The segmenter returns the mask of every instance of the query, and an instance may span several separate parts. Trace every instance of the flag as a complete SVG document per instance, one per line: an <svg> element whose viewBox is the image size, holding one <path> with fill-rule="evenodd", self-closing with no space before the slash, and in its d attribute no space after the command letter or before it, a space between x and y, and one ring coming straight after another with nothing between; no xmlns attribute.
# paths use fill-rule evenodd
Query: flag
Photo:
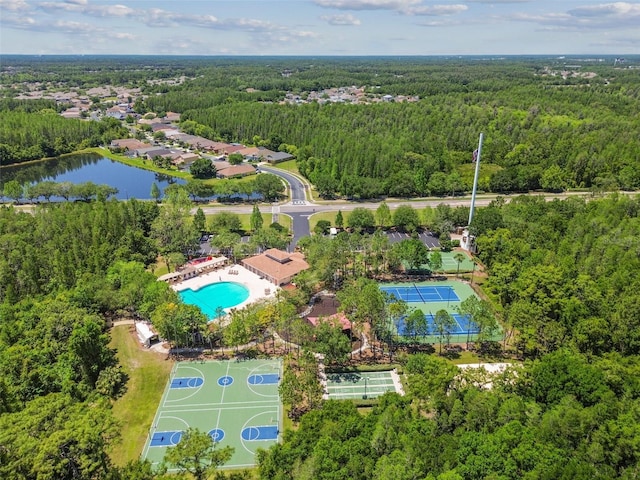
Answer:
<svg viewBox="0 0 640 480"><path fill-rule="evenodd" d="M478 154L478 149L475 149L473 152L472 161L474 164L477 160Z"/></svg>

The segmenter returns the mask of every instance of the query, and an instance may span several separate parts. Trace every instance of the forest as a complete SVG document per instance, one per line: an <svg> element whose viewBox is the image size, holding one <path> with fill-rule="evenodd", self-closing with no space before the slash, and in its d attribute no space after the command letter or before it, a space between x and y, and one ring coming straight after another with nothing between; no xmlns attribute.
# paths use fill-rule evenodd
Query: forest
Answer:
<svg viewBox="0 0 640 480"><path fill-rule="evenodd" d="M442 356L398 351L396 360L403 372L406 395L388 394L374 406L361 411L349 402L312 402L295 430L285 432L283 443L259 454L257 476L264 479L335 478L467 479L488 478L635 478L640 471L640 389L637 381L640 365L639 263L640 199L617 195L587 200L575 198L549 202L534 196L517 197L477 210L478 255L490 275L483 289L508 335L504 347L511 357L525 361L492 380L492 390L481 387L488 381L482 372L461 374ZM183 332L171 341L190 345L195 330L205 333L204 341L234 347L263 332L300 328L290 320L306 297L286 297L274 305L259 305L234 317L228 331L209 330L198 309L178 304L175 294L147 270L162 256L187 247L170 243L170 239L188 239L196 224L183 213L191 205L185 191L160 207L152 202L101 200L85 203L42 204L32 215L5 206L0 211L0 372L0 468L3 478L162 478L140 462L116 466L109 460L108 447L118 442L118 425L111 413L111 406L128 382L108 345L107 320L128 314L151 319L161 331ZM360 254L349 257L349 243L325 242L313 236L303 247L313 268L299 279L300 293L327 285L327 272L344 269L344 285L338 292L354 321L367 322L382 305L377 305L365 277L377 267ZM459 210L448 207L421 217L444 223L455 221ZM318 349L335 341L328 330L302 349ZM380 266L391 252L382 247L372 250L371 261L381 254ZM216 229L234 223L219 218ZM294 339L309 334L291 331ZM282 397L286 404L299 395ZM371 307L351 310L349 304Z"/></svg>
<svg viewBox="0 0 640 480"><path fill-rule="evenodd" d="M145 57L100 59L91 73L84 74L67 60L52 58L45 62L21 63L20 57L7 57L8 67L0 76L5 98L0 104L0 153L4 164L58 154L106 142L123 134L112 121L86 122L52 118L56 108L43 99L39 105L14 99L28 83L37 81L56 88L86 89L102 81L140 88L141 96L133 102L136 113L175 111L181 114L185 129L215 140L268 146L296 154L299 171L309 179L324 197L370 198L456 195L470 190L473 176L471 161L479 132L484 132L482 190L495 192L558 191L573 189L603 191L640 189L638 125L639 93L636 70L594 60L576 59L578 65L566 66L567 60L539 57L514 57L506 59L371 58L319 59L293 58L237 59L185 59L182 64L168 57L151 70ZM362 98L326 102L333 90L353 86L362 89ZM151 81L173 77L186 79L177 85ZM283 102L287 95L296 95L302 103ZM319 99L305 101L311 92L319 93Z"/></svg>
<svg viewBox="0 0 640 480"><path fill-rule="evenodd" d="M200 310L182 303L172 289L156 279L160 263L170 270L184 262L204 232L216 232L215 245L234 259L287 242L279 224L265 225L256 206L251 219L251 242L240 243L240 220L225 211L207 218L182 186L169 189L162 203L109 199L107 193L75 202L42 202L29 214L10 204L0 206L0 477L10 479L90 479L103 480L193 478L188 474L168 475L143 461L115 462L111 454L126 427L114 415L114 406L133 385L110 344L110 321L122 318L148 319L175 346L234 349L257 338L275 347L276 334L298 344L287 348L281 397L296 427L284 430L282 443L258 454L256 471L208 472L210 478L459 480L554 479L636 479L640 470L640 196L602 191L640 188L637 70L580 60L581 71L595 76L550 74L566 68L561 60L523 57L499 61L444 59L229 59L159 58L154 66L148 58L97 58L91 72L65 57L25 61L18 57L1 57L0 150L2 165L103 143L124 134L118 122L62 119L54 102L13 100L28 82L83 89L107 83L136 85L148 96L136 105L137 111L180 111L183 121L216 139L271 144L296 154L299 169L326 198L458 194L469 188L477 132L485 132L483 190L508 193L535 190L589 189L591 195L548 201L535 195L507 195L476 211L471 230L477 237L477 260L487 274L478 292L505 333L495 358L513 363L504 373L490 378L483 370L460 371L446 356L387 344L382 346L401 375L406 395L388 394L363 407L350 402L320 401L314 353L323 353L332 364L347 364L350 346L343 335L328 326L313 332L296 316L317 290L335 290L345 314L360 328L368 328L384 342L381 318L393 318L392 304L385 303L373 279L383 274L402 274L401 262L437 269L438 257L413 238L392 246L377 227L394 225L410 232L423 227L446 236L467 219L468 208L445 205L425 210L379 208L375 215L355 209L343 222L350 230L330 239L319 231L299 242L311 268L296 277L296 291L234 313L226 329L211 328ZM280 104L290 91L298 95L352 85L364 86L370 104L320 103ZM418 102L372 101L382 95L419 96ZM149 81L187 76L179 86Z"/></svg>

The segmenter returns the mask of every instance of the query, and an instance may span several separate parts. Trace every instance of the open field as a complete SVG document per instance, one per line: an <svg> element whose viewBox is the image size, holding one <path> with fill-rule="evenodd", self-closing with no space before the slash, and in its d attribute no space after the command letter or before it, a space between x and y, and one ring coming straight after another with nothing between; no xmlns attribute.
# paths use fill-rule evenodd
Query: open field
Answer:
<svg viewBox="0 0 640 480"><path fill-rule="evenodd" d="M121 424L121 439L111 450L110 455L116 465L123 465L132 460L138 459L141 453L158 404L161 398L174 362L166 359L165 355L150 351L140 346L135 337L132 325L123 325L112 328L110 346L116 349L119 362L129 377L126 394L114 402L113 409L114 416Z"/></svg>

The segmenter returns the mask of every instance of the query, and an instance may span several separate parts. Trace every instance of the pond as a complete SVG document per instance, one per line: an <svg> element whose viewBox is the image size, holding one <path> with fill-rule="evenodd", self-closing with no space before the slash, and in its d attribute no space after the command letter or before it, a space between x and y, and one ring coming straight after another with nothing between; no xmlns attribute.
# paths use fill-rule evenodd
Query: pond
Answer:
<svg viewBox="0 0 640 480"><path fill-rule="evenodd" d="M126 165L102 156L93 154L85 155L76 155L52 159L26 164L8 166L0 168L0 191L3 184L14 179L22 183L36 183L47 180L58 182L68 182L75 183L92 182L96 184L104 184L117 188L119 193L115 197L122 200L134 197L138 199L151 199L151 186L155 182L162 191L170 184L185 184L185 180Z"/></svg>

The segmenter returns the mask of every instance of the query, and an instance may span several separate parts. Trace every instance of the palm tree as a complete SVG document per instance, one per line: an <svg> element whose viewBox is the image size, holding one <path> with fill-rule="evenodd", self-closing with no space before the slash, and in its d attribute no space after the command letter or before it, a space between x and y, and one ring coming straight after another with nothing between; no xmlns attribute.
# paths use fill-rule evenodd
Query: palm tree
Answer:
<svg viewBox="0 0 640 480"><path fill-rule="evenodd" d="M474 257L472 260L473 266L473 268L471 276L471 285L473 285L474 275L477 264L478 264Z"/></svg>
<svg viewBox="0 0 640 480"><path fill-rule="evenodd" d="M457 262L457 269L456 278L460 277L459 276L459 273L460 265L464 260L466 258L465 255L459 252L458 252L453 255L454 260Z"/></svg>

